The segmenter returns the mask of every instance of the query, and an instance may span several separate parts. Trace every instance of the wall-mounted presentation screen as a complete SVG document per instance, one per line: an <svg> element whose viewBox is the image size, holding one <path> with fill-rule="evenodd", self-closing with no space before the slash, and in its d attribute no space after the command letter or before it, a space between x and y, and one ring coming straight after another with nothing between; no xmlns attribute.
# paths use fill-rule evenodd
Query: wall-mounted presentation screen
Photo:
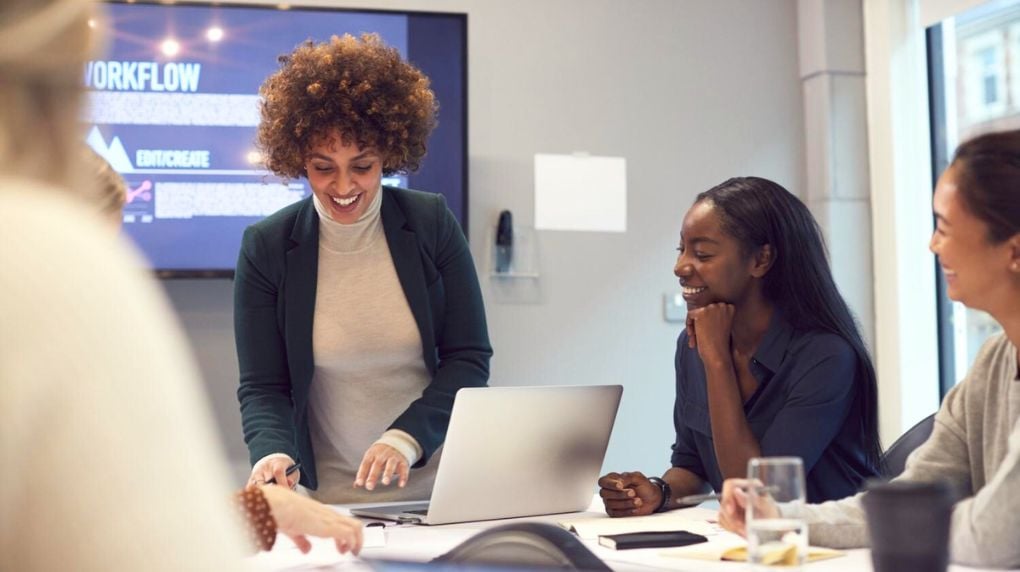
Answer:
<svg viewBox="0 0 1020 572"><path fill-rule="evenodd" d="M461 14L328 10L225 5L114 3L107 5L108 48L105 58L88 63L83 73L90 97L85 116L88 143L109 161L128 183L128 201L124 214L124 230L148 258L152 268L167 276L223 276L232 274L244 227L311 193L306 179L283 181L260 169L254 138L259 118L257 90L265 78L279 69L278 58L306 40L326 41L333 35L375 32L429 76L440 106L439 126L432 136L421 171L383 182L444 194L452 211L466 228L467 197L466 86L466 17Z"/></svg>

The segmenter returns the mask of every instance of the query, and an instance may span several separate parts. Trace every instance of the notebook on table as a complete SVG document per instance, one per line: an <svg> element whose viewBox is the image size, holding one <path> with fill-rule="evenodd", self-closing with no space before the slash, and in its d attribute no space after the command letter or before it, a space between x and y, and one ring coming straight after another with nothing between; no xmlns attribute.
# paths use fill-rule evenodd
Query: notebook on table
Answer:
<svg viewBox="0 0 1020 572"><path fill-rule="evenodd" d="M678 547L707 542L708 538L702 535L682 530L673 531L651 531L599 536L599 545L618 550L649 548Z"/></svg>
<svg viewBox="0 0 1020 572"><path fill-rule="evenodd" d="M457 392L430 502L364 506L350 510L358 516L430 525L584 511L590 504L622 395L622 386L552 386L465 388Z"/></svg>

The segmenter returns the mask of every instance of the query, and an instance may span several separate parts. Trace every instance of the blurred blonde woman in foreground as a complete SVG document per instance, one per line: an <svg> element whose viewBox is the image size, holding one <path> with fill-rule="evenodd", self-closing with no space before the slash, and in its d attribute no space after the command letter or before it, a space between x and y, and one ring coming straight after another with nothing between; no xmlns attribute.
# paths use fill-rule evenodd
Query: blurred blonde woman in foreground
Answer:
<svg viewBox="0 0 1020 572"><path fill-rule="evenodd" d="M81 68L95 47L87 21L93 15L91 3L83 0L6 0L0 4L0 209L0 453L9 465L0 490L0 570L180 570L237 568L248 551L238 519L231 517L227 474L194 365L166 302L132 250L115 238L97 213L96 176L83 165L78 121ZM279 529L307 550L306 534L333 538L341 551L360 549L360 524L282 487L267 486L237 494L259 547L270 547Z"/></svg>

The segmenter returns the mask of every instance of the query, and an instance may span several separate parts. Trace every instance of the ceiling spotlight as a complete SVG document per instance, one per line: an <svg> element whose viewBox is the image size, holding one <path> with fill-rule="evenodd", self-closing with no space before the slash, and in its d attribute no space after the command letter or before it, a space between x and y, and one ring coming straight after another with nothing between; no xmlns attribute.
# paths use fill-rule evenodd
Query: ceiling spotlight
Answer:
<svg viewBox="0 0 1020 572"><path fill-rule="evenodd" d="M169 57L172 57L178 54L180 50L180 44L176 40L172 38L168 38L162 42L160 47L163 54Z"/></svg>
<svg viewBox="0 0 1020 572"><path fill-rule="evenodd" d="M95 19L91 18L89 18L87 23L90 28L95 28L97 24Z"/></svg>
<svg viewBox="0 0 1020 572"><path fill-rule="evenodd" d="M222 40L224 36L224 32L222 28L214 26L207 29L206 34L206 38L211 42L218 42Z"/></svg>
<svg viewBox="0 0 1020 572"><path fill-rule="evenodd" d="M253 150L248 152L246 156L247 162L252 165L261 165L263 161L262 153Z"/></svg>

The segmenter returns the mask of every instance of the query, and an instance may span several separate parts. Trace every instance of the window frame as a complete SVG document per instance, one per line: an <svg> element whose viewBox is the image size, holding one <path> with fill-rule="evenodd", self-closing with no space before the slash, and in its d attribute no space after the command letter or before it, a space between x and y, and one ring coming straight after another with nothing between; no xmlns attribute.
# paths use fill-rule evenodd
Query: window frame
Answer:
<svg viewBox="0 0 1020 572"><path fill-rule="evenodd" d="M952 160L949 154L949 123L947 119L947 111L944 50L944 32L942 23L938 23L926 29L927 72L928 76L930 129L931 169L932 181L936 182ZM947 296L945 278L937 259L933 258L935 273L939 392L939 403L956 383L956 358L953 302Z"/></svg>

